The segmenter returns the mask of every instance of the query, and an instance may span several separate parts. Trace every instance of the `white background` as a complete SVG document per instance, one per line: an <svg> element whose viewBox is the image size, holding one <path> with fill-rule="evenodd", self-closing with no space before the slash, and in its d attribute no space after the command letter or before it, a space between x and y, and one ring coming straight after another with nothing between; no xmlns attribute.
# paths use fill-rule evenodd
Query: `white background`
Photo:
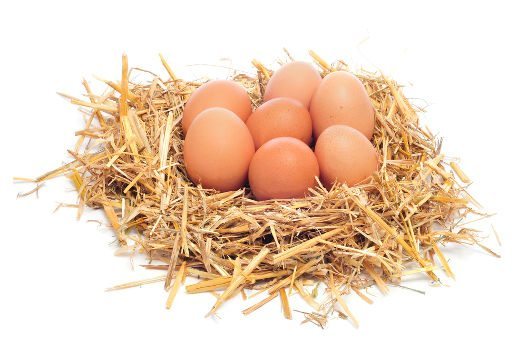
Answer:
<svg viewBox="0 0 527 350"><path fill-rule="evenodd" d="M399 348L518 347L527 309L523 291L525 266L525 173L526 93L525 10L513 2L439 2L435 5L402 1L332 1L300 2L246 1L238 4L225 1L130 1L120 4L95 0L80 2L30 1L4 2L0 6L0 84L1 118L0 209L1 227L0 274L0 349L39 348L159 348L163 347L238 348ZM443 277L446 288L431 287L425 279L409 280L406 284L427 291L425 296L394 287L387 297L378 296L371 307L352 295L348 304L361 321L359 330L343 320L333 320L325 330L300 324L302 316L295 313L293 321L283 320L278 300L246 318L239 312L251 303L229 302L219 311L220 318L203 318L214 300L211 295L190 296L180 292L170 312L163 307L167 295L159 284L108 294L104 289L115 284L158 275L133 265L129 259L112 255L116 247L110 231L86 220L99 217L90 212L77 223L74 208L51 213L59 202L75 202L75 194L67 181L58 180L45 185L38 198L16 199L16 194L31 187L12 184L12 176L36 176L68 160L65 150L75 144L74 131L83 128L77 109L55 94L56 90L78 95L82 94L81 77L94 81L93 74L111 79L119 78L121 53L127 51L132 66L140 66L165 74L156 55L162 51L180 77L198 77L207 69L189 64L208 63L251 69L247 64L254 57L268 64L283 56L281 48L286 46L296 58L307 59L306 49L313 49L329 61L342 58L355 65L381 70L409 86L405 93L429 109L423 121L444 138L445 153L461 158L461 165L475 182L471 191L496 217L482 226L489 238L486 243L504 256L498 260L475 248L445 250L457 277L456 282ZM504 244L499 248L489 227L493 222ZM293 299L294 309L309 310L300 300ZM217 71L218 75L228 75L229 70ZM370 293L380 295L373 287Z"/></svg>

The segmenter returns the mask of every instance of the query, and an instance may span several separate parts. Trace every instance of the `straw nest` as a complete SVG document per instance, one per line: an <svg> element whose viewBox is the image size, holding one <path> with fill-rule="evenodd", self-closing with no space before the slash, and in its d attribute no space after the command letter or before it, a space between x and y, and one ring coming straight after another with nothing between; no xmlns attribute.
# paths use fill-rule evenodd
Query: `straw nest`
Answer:
<svg viewBox="0 0 527 350"><path fill-rule="evenodd" d="M374 284L384 293L390 285L398 285L404 275L423 272L434 282L439 281L438 270L453 278L453 273L440 249L445 243L480 244L475 231L463 225L470 214L479 215L476 203L464 188L470 181L456 163L447 163L440 151L440 144L428 130L420 125L416 110L403 95L399 84L379 74L355 72L366 87L376 112L373 143L381 157L381 168L368 183L354 187L338 184L328 191L322 186L312 189L309 196L303 199L255 201L248 188L222 193L203 189L188 180L183 161L181 117L185 102L199 83L180 80L161 56L169 78L165 80L152 73L150 81L139 83L129 81L130 72L127 59L124 55L120 82L105 81L109 88L101 95L94 94L85 80L86 98L80 99L66 95L86 116L86 128L75 133L80 138L71 153L73 161L35 180L38 184L63 174L70 177L79 192L79 216L85 205L103 210L115 233L121 252L142 252L155 262L145 267L167 271L163 276L113 287L119 289L152 282L164 282L169 293L167 308L171 305L186 275L200 278L185 288L188 293L212 292L217 299L210 312L214 314L223 302L240 293L246 298L246 289L258 290L254 305L243 311L246 315L277 296L281 299L285 316L291 318L288 296L296 292L315 310L305 314L306 320L324 326L327 316L333 312L358 323L342 296L353 292L367 302L372 302L361 289ZM247 89L255 107L260 104L265 85L273 72L257 61L253 61L255 76L240 74L232 77ZM310 51L323 76L334 70L348 70L347 65L340 60L331 65ZM319 282L327 286L326 293L317 296Z"/></svg>

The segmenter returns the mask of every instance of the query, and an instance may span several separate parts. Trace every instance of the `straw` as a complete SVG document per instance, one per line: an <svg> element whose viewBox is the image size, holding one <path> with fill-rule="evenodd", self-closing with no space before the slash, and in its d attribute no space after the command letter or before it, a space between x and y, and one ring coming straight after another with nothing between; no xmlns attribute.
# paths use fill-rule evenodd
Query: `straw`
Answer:
<svg viewBox="0 0 527 350"><path fill-rule="evenodd" d="M310 190L309 197L289 200L256 201L248 188L222 193L201 188L190 181L186 173L183 158L182 114L185 102L199 84L179 79L164 57L160 55L167 79L154 75L150 81L131 82L127 56L123 55L120 83L101 79L108 91L98 96L85 81L88 101L61 94L88 113L89 119L74 150L70 151L73 161L37 178L35 191L46 181L59 176L70 176L79 194L79 215L83 206L102 209L120 244L143 254L159 264L145 267L165 271L165 276L118 286L111 290L162 281L169 292L167 307L171 305L185 275L200 277L200 281L184 288L189 293L215 293L217 299L209 313L216 313L223 303L248 289L259 290L248 298L267 293L265 298L242 312L249 314L279 296L287 319L292 316L288 298L293 290L316 312L304 314L307 321L324 326L328 316L339 304L342 315L359 324L342 297L352 292L365 302L373 302L360 290L375 284L386 294L389 285L399 285L408 274L425 274L432 281L439 281L433 255L437 257L447 276L455 277L446 257L439 247L447 244L474 244L494 255L499 256L481 243L476 231L466 227L467 223L486 217L477 210L479 204L467 193L466 184L471 181L456 162L446 163L440 151L440 143L427 128L421 127L418 112L404 95L400 85L381 74L360 71L354 72L364 85L375 109L376 123L372 141L379 154L380 168L368 181L354 187L338 184L329 190L319 186ZM240 74L231 78L246 88L254 104L261 105L263 90L273 71L254 59L255 75ZM348 67L342 60L332 65L311 50L311 56L323 75ZM329 287L324 300L316 293L319 282ZM314 284L315 288L310 292L307 287ZM175 282L170 288L176 270Z"/></svg>

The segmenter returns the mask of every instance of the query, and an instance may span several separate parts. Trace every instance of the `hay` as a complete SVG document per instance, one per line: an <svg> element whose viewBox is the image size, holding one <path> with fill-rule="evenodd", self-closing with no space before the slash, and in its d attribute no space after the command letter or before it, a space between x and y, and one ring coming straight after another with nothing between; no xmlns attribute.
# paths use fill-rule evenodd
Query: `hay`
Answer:
<svg viewBox="0 0 527 350"><path fill-rule="evenodd" d="M38 184L58 176L69 176L79 193L79 216L84 206L103 209L121 247L120 252L140 252L161 263L145 265L148 269L164 270L167 274L147 280L116 286L112 290L165 281L165 288L170 291L166 306L170 307L185 275L197 277L201 281L185 286L188 293L212 292L218 299L209 313L215 313L223 302L248 289L259 290L250 297L262 297L260 301L242 312L247 315L279 295L285 317L292 318L288 298L294 290L315 311L303 313L308 321L323 327L332 311L359 324L341 296L353 293L366 302L372 302L360 289L375 284L384 294L407 274L424 273L434 282L439 281L437 272L441 267L449 277L455 276L439 247L447 243L480 244L476 232L462 224L470 215L480 215L477 204L463 186L470 181L456 162L448 164L440 151L440 144L428 130L420 126L417 111L402 94L400 85L382 75L365 72L356 72L368 91L375 110L376 122L373 143L381 156L381 168L369 182L353 187L338 184L328 191L321 186L313 189L307 199L255 201L247 188L225 193L198 188L188 179L183 162L181 116L186 99L199 84L178 79L162 55L162 63L171 78L164 80L155 74L149 83L131 83L127 57L123 56L122 78L119 83L103 80L109 90L96 96L84 80L88 101L64 95L88 117L84 129L76 132L79 140L71 154L73 161L34 180ZM259 105L266 83L273 72L255 59L256 77L241 74L232 77L247 89L255 106ZM334 70L348 70L343 61L331 65L310 51L323 76ZM320 282L328 286L327 293L320 297L317 290Z"/></svg>

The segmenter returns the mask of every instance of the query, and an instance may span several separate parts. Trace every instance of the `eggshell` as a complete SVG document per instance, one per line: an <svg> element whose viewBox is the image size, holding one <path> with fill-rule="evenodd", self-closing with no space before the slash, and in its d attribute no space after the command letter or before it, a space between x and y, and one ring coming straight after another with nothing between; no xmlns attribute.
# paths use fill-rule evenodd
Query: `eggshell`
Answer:
<svg viewBox="0 0 527 350"><path fill-rule="evenodd" d="M335 125L329 127L322 132L316 143L315 152L320 168L320 178L325 187L329 189L335 181L353 186L370 177L378 169L378 156L376 150L367 138L360 132L348 126L342 125Z"/></svg>
<svg viewBox="0 0 527 350"><path fill-rule="evenodd" d="M247 179L248 168L255 151L253 140L247 127L237 115L227 109L215 107L206 110L199 114L189 128L184 143L184 161L188 175L195 184L201 183L204 188L215 189L221 191L227 191L239 189L244 185Z"/></svg>
<svg viewBox="0 0 527 350"><path fill-rule="evenodd" d="M256 152L250 164L249 171L249 181L252 192L258 200L276 199L297 198L304 197L308 192L308 188L316 186L316 181L315 177L319 175L319 167L315 156L312 150L304 143L296 138L288 137L279 137L271 140L262 145Z"/></svg>
<svg viewBox="0 0 527 350"><path fill-rule="evenodd" d="M220 107L225 108L235 113L241 120L245 122L252 112L252 106L250 98L246 90L238 84L229 80L214 80L206 83L202 85L193 92L186 103L183 112L182 123L183 131L186 133L189 127L197 115L206 109L213 107Z"/></svg>
<svg viewBox="0 0 527 350"><path fill-rule="evenodd" d="M287 136L296 138L307 144L311 143L312 133L312 121L308 110L299 101L289 98L282 97L276 98L264 103L255 110L249 118L246 123L251 133L257 149L266 142L274 138Z"/></svg>
<svg viewBox="0 0 527 350"><path fill-rule="evenodd" d="M350 73L342 71L330 73L324 78L313 96L310 108L310 112L313 122L313 131L316 138L328 127L332 125L341 124L347 125L356 129L365 135L368 140L372 138L374 127L374 110L365 88L360 80Z"/></svg>
<svg viewBox="0 0 527 350"><path fill-rule="evenodd" d="M311 99L315 91L322 80L319 72L310 63L298 61L295 61L284 65L273 74L267 84L264 95L264 101L268 101L277 97L289 97L297 100L303 104L306 108L309 108Z"/></svg>

